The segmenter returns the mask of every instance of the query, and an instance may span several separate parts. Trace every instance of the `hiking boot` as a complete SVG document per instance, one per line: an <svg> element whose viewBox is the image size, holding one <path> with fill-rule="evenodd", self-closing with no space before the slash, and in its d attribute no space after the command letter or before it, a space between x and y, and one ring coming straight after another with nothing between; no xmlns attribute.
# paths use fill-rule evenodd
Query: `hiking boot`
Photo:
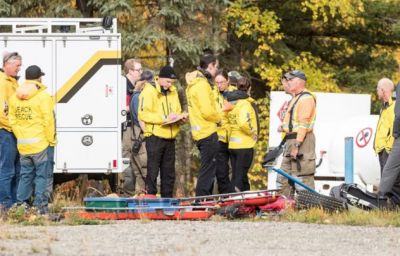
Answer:
<svg viewBox="0 0 400 256"><path fill-rule="evenodd" d="M31 207L28 203L24 202L16 202L18 203L14 203L10 209L12 208L14 209L23 208L26 213Z"/></svg>
<svg viewBox="0 0 400 256"><path fill-rule="evenodd" d="M47 205L45 206L39 206L37 209L37 213L40 215L47 215L49 214L49 210Z"/></svg>

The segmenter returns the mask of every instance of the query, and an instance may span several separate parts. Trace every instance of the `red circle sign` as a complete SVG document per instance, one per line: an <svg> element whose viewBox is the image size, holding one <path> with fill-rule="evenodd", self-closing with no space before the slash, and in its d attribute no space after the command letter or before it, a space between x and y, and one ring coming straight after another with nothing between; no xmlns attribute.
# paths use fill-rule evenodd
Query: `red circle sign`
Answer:
<svg viewBox="0 0 400 256"><path fill-rule="evenodd" d="M373 132L372 128L368 127L363 129L357 134L355 142L358 147L362 148L368 145L368 144L372 137L372 132Z"/></svg>
<svg viewBox="0 0 400 256"><path fill-rule="evenodd" d="M285 115L288 108L288 101L285 101L278 111L277 114L278 117L281 122L283 122L284 118Z"/></svg>

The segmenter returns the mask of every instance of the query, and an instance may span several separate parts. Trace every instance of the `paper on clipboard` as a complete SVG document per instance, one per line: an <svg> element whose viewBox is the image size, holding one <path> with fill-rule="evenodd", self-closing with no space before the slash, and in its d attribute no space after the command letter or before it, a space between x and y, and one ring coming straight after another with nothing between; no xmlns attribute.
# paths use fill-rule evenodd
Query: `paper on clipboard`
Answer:
<svg viewBox="0 0 400 256"><path fill-rule="evenodd" d="M172 124L177 122L183 119L184 118L183 115L179 115L176 119L170 120L166 122L162 123L162 126Z"/></svg>

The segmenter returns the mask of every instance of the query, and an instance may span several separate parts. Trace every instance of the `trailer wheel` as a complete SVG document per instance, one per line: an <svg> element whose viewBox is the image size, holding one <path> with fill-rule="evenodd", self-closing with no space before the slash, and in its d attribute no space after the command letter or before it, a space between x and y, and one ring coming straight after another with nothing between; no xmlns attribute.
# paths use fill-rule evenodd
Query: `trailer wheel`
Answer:
<svg viewBox="0 0 400 256"><path fill-rule="evenodd" d="M327 211L332 212L342 211L347 210L347 204L344 202L335 198L328 196L323 195L305 190L302 190L297 192L296 198L296 207L300 209L321 208Z"/></svg>

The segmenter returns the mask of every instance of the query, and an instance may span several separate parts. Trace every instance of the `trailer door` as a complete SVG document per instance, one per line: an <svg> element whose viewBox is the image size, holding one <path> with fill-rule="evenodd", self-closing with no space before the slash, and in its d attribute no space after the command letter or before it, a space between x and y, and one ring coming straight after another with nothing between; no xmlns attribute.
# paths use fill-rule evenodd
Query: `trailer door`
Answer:
<svg viewBox="0 0 400 256"><path fill-rule="evenodd" d="M120 83L120 62L119 41L100 37L92 39L87 38L80 40L56 40L56 70L55 97L57 101L56 109L58 145L56 152L56 171L79 172L117 172L120 168L121 142L120 124L119 120L120 110L120 96L121 90L117 87Z"/></svg>

